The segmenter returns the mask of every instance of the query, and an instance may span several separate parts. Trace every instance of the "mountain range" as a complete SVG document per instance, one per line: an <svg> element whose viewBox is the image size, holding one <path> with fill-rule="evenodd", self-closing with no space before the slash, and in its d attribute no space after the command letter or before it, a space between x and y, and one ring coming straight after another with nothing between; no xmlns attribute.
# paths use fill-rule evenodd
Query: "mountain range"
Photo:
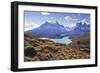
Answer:
<svg viewBox="0 0 100 73"><path fill-rule="evenodd" d="M54 22L47 22L47 21L44 23L39 27L31 30L25 31L25 33L30 33L32 35L42 38L61 38L66 36L79 35L85 33L90 32L90 24L84 23L86 22L82 23L83 22L76 23L76 26L74 28L64 27L63 25L59 24L59 22L58 21Z"/></svg>

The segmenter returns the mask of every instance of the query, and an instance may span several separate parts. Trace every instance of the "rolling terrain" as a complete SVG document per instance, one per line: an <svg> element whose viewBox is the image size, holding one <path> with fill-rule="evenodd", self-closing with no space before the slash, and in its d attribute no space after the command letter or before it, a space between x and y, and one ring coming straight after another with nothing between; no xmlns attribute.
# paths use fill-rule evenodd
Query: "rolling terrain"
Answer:
<svg viewBox="0 0 100 73"><path fill-rule="evenodd" d="M78 59L89 59L90 57L90 44L89 46L90 40L90 36L89 36L90 34L88 33L78 36L69 37L72 39L72 43L71 43L67 45L63 44L59 44L47 39L48 40L44 39L46 40L42 39L39 39L38 37L31 35L30 35L26 33L24 35L24 48L25 46L24 51L24 60L25 62L30 61L43 61L58 60L67 60L71 59L69 60Z"/></svg>

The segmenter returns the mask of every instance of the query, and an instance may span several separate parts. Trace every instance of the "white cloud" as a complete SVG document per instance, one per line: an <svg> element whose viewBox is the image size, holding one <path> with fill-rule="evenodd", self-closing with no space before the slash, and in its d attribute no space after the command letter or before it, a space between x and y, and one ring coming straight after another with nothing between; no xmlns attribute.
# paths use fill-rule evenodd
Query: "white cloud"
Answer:
<svg viewBox="0 0 100 73"><path fill-rule="evenodd" d="M79 19L75 18L72 18L71 16L68 16L64 17L65 20L70 21L70 20L77 21Z"/></svg>
<svg viewBox="0 0 100 73"><path fill-rule="evenodd" d="M75 27L76 27L76 24L70 24L68 27L70 28Z"/></svg>
<svg viewBox="0 0 100 73"><path fill-rule="evenodd" d="M25 24L24 31L26 31L34 29L40 27L40 25L36 24Z"/></svg>
<svg viewBox="0 0 100 73"><path fill-rule="evenodd" d="M75 19L71 19L77 21L79 20L77 18L73 18Z"/></svg>
<svg viewBox="0 0 100 73"><path fill-rule="evenodd" d="M66 25L66 30L69 31L74 30L76 28L76 24L71 24L67 26Z"/></svg>
<svg viewBox="0 0 100 73"><path fill-rule="evenodd" d="M50 15L50 13L46 12L41 12L42 15Z"/></svg>
<svg viewBox="0 0 100 73"><path fill-rule="evenodd" d="M68 16L64 17L64 18L69 21L69 20L73 19L69 16Z"/></svg>
<svg viewBox="0 0 100 73"><path fill-rule="evenodd" d="M72 17L76 20L78 19L75 18L80 17L81 14L71 14Z"/></svg>
<svg viewBox="0 0 100 73"><path fill-rule="evenodd" d="M88 20L85 18L82 20L80 21L84 24L85 23L88 25L91 23L86 21Z"/></svg>
<svg viewBox="0 0 100 73"><path fill-rule="evenodd" d="M52 23L56 23L56 21L54 20L47 20L47 22Z"/></svg>
<svg viewBox="0 0 100 73"><path fill-rule="evenodd" d="M86 22L86 21L85 17L82 21L82 23Z"/></svg>

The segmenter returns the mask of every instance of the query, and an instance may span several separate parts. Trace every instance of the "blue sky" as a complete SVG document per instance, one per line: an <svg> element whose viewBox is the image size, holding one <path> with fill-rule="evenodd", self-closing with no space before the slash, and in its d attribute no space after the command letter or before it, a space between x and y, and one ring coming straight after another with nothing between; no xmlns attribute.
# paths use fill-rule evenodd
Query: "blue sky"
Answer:
<svg viewBox="0 0 100 73"><path fill-rule="evenodd" d="M62 25L65 27L72 27L76 25L76 23L82 21L80 22L85 22L90 24L90 14L75 13L69 13L55 12L50 12L36 11L24 11L24 17L25 25L28 25L28 27L31 27L31 24L33 27L33 25L38 27L39 26L45 22L45 21L52 22L57 21Z"/></svg>

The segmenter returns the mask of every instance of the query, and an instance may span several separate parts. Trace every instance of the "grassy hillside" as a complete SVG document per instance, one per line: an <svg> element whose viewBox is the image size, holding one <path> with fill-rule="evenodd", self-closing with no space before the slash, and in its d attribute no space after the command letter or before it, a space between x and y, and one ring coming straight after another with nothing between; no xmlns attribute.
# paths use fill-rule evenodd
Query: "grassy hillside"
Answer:
<svg viewBox="0 0 100 73"><path fill-rule="evenodd" d="M90 47L89 45L90 41L89 34L83 34L85 35L71 37L71 38L73 42L67 45L58 44L53 42L53 41L48 40L40 39L34 36L30 36L29 34L25 34L24 37L24 48L25 46L24 51L24 61L41 61L56 60L75 59L86 59L90 58L90 54L89 53Z"/></svg>
<svg viewBox="0 0 100 73"><path fill-rule="evenodd" d="M70 44L75 45L76 45L78 49L79 47L79 49L84 51L90 53L90 34L88 33L84 33L86 34L81 34L83 35L71 37L73 42Z"/></svg>

